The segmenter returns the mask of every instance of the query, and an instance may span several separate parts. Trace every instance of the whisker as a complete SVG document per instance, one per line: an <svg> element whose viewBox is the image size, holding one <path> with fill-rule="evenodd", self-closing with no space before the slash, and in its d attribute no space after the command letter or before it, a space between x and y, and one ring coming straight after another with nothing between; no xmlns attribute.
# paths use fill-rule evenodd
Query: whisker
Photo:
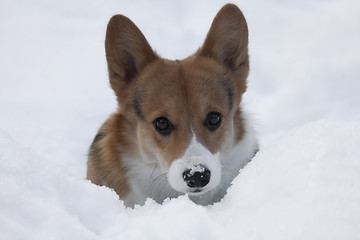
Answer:
<svg viewBox="0 0 360 240"><path fill-rule="evenodd" d="M164 187L161 193L161 197L162 201L171 196L168 194L170 193L171 189L172 188L168 185L166 185L165 188Z"/></svg>
<svg viewBox="0 0 360 240"><path fill-rule="evenodd" d="M168 184L167 177L167 173L162 173L158 175L157 174L156 170L158 166L158 164L156 164L149 178L147 190L147 196L151 198L160 203L167 198L172 198L176 197L180 195L180 193L174 189Z"/></svg>
<svg viewBox="0 0 360 240"><path fill-rule="evenodd" d="M152 172L149 178L149 181L147 182L151 182L151 180L154 174L156 169L158 166L158 164L155 164L155 167L154 167ZM149 196L149 193L151 189L151 184L149 184L147 190L147 196Z"/></svg>
<svg viewBox="0 0 360 240"><path fill-rule="evenodd" d="M160 181L166 178L166 173L165 173L158 175L151 184L154 184L158 179ZM161 178L162 177L164 178Z"/></svg>
<svg viewBox="0 0 360 240"><path fill-rule="evenodd" d="M161 184L160 184L166 177L166 173L164 173L159 175L151 181L148 187L149 193L151 193L147 196L155 197L156 199L156 194L158 186L159 187L161 187Z"/></svg>
<svg viewBox="0 0 360 240"><path fill-rule="evenodd" d="M174 189L168 184L166 184L162 191L161 196L162 201L166 199L167 198L175 198L183 194L178 191ZM167 176L164 177L167 178Z"/></svg>

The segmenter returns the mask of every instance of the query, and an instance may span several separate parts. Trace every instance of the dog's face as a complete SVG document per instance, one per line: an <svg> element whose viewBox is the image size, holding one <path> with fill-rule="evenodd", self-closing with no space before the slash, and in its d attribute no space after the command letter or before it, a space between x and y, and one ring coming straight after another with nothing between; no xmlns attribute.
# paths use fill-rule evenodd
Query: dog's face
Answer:
<svg viewBox="0 0 360 240"><path fill-rule="evenodd" d="M181 62L157 61L148 66L138 77L131 92L131 103L128 109L133 109L136 115L138 138L144 158L157 159L162 171L166 173L170 184L175 189L182 192L203 192L217 186L220 180L221 174L220 152L224 151L233 144L234 134L233 118L239 103L239 92L234 88L235 84L232 80L232 74L225 68L213 61L205 58L198 58Z"/></svg>
<svg viewBox="0 0 360 240"><path fill-rule="evenodd" d="M213 23L203 46L195 55L181 61L173 61L162 59L154 53L140 31L130 20L123 16L115 16L109 21L106 40L106 50L111 84L118 98L120 109L125 117L134 124L139 154L144 161L152 162L156 161L166 175L171 187L180 192L192 194L201 194L217 187L221 179L222 169L220 155L230 149L239 136L243 134L243 130L240 116L241 111L239 107L242 95L246 89L246 78L249 70L247 48L247 27L244 17L238 8L233 5L226 5L218 14Z"/></svg>

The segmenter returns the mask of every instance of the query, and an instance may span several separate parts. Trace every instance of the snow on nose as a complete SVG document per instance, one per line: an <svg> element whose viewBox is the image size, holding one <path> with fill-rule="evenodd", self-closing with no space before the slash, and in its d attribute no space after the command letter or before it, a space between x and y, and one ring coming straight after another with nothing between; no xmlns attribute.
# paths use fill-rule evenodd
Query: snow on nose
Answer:
<svg viewBox="0 0 360 240"><path fill-rule="evenodd" d="M197 166L193 166L189 169L188 169L183 172L183 178L188 187L193 188L201 188L205 186L209 183L211 175L211 174L210 170L206 167L202 165L195 165Z"/></svg>

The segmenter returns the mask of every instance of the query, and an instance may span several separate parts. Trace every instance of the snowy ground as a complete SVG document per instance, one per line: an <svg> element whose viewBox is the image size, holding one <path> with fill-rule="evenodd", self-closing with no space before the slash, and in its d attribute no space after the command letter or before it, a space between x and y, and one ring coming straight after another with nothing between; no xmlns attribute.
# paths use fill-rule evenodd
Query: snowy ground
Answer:
<svg viewBox="0 0 360 240"><path fill-rule="evenodd" d="M0 5L0 194L0 239L253 239L359 239L360 233L360 55L360 3L356 0L304 1L260 0L235 2L243 11L248 21L250 32L251 71L249 79L249 87L245 100L257 123L262 149L253 161L242 171L225 199L215 206L203 207L194 205L184 197L159 205L150 201L143 207L133 210L125 209L109 189L95 186L85 181L87 148L101 123L116 108L114 96L108 84L103 43L107 21L113 14L120 13L127 15L138 25L153 47L160 55L172 59L185 57L195 51L202 43L213 18L225 1L122 1L69 0L55 1L38 0L28 1L1 0Z"/></svg>

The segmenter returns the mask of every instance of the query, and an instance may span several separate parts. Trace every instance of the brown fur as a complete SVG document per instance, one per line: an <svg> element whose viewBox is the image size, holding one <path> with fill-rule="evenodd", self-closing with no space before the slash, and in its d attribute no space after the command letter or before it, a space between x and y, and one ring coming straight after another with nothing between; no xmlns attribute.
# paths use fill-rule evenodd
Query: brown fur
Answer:
<svg viewBox="0 0 360 240"><path fill-rule="evenodd" d="M107 30L105 44L109 75L111 85L116 94L119 106L118 112L110 117L101 128L90 149L89 153L87 178L96 184L111 187L119 194L120 198L124 198L129 190L127 170L122 161L124 157L132 157L141 161L155 161L159 156L166 161L160 164L168 168L174 160L183 154L190 141L192 128L195 132L200 142L213 153L220 151L226 135L231 131L230 127L233 120L235 127L236 140L240 140L244 133L241 115L240 103L242 95L246 89L246 80L249 70L248 49L248 33L246 22L240 10L235 5L229 4L223 7L214 20L203 46L192 57L179 61L172 61L161 58L154 52L139 29L127 18L121 15L116 15L110 20ZM171 135L166 137L159 135L154 129L152 124L155 118L163 116L171 120L175 128ZM209 110L223 113L223 123L217 131L211 132L203 126L204 119Z"/></svg>
<svg viewBox="0 0 360 240"><path fill-rule="evenodd" d="M105 185L113 188L120 197L124 197L129 190L129 187L127 183L126 170L121 161L120 151L116 147L117 145L122 146L127 149L128 152L135 151L128 135L132 133L126 132L127 126L132 125L124 118L118 114L114 114L103 125L91 146L89 153L88 166L87 178L97 185Z"/></svg>

